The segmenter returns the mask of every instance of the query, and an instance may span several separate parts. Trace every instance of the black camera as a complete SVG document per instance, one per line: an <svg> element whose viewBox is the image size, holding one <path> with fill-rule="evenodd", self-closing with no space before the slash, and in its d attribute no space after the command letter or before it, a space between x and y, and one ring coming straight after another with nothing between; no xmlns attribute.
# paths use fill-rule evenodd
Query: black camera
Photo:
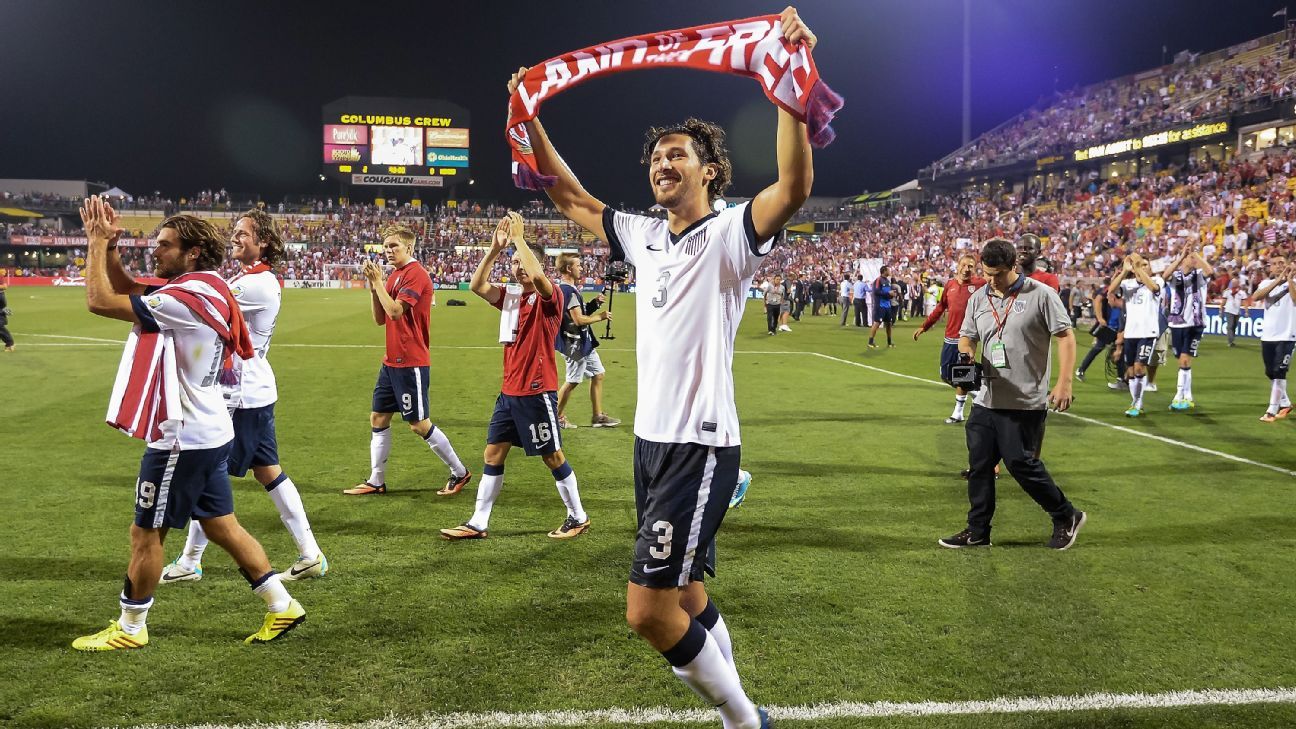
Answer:
<svg viewBox="0 0 1296 729"><path fill-rule="evenodd" d="M961 355L958 363L951 366L950 371L950 384L967 392L980 391L982 384L982 367L980 363L973 360L965 355Z"/></svg>
<svg viewBox="0 0 1296 729"><path fill-rule="evenodd" d="M609 263L605 273L604 278L607 282L615 284L621 284L626 282L629 277L629 265L624 261L614 261Z"/></svg>

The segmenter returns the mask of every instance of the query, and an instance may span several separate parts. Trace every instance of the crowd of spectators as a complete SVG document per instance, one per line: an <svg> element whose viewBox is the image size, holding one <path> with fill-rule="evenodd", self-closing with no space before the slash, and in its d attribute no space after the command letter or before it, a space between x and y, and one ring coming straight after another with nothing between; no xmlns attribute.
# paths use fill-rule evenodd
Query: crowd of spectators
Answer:
<svg viewBox="0 0 1296 729"><path fill-rule="evenodd" d="M1279 99L1291 97L1296 87L1296 60L1290 58L1289 42L1284 41L1231 55L1221 54L1165 67L1157 75L1125 78L1057 95L1047 104L1038 105L936 162L928 173L936 175L987 168L1058 154L1066 155L1074 150L1242 111L1248 103L1264 98Z"/></svg>

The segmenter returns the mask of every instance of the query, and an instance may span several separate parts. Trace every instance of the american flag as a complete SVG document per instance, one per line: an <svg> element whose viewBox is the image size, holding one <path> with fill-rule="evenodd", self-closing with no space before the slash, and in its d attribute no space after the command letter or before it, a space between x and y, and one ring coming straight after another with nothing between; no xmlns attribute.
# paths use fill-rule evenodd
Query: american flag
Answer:
<svg viewBox="0 0 1296 729"><path fill-rule="evenodd" d="M1276 227L1271 225L1266 228L1263 235L1266 245L1272 244L1276 241L1277 233Z"/></svg>

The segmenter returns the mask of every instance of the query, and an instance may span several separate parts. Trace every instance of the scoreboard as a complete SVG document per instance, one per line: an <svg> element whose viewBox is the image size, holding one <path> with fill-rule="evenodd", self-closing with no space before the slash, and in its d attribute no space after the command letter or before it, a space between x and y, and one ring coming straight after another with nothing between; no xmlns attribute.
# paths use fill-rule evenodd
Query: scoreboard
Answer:
<svg viewBox="0 0 1296 729"><path fill-rule="evenodd" d="M332 178L354 185L442 188L468 181L470 169L470 120L467 110L444 100L373 97L345 97L323 106L322 147L325 173Z"/></svg>

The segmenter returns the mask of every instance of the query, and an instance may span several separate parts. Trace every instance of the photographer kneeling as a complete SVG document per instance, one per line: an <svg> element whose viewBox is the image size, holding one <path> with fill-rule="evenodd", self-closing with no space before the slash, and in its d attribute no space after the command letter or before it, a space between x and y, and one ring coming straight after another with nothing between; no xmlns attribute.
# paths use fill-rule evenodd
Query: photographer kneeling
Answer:
<svg viewBox="0 0 1296 729"><path fill-rule="evenodd" d="M1072 402L1072 376L1076 351L1069 315L1053 288L1020 275L1015 268L1016 253L1011 242L998 238L988 241L981 250L981 264L988 284L970 297L960 332L960 362L951 371L955 385L976 392L973 409L965 427L969 459L968 491L970 504L967 529L938 541L943 547L958 548L990 545L991 522L995 509L995 465L1002 459L1013 478L1052 517L1054 528L1049 548L1069 549L1086 520L1085 513L1074 508L1052 479L1038 455L1049 403L1059 412L1067 410ZM1058 339L1060 372L1055 388L1049 393L1050 338ZM978 342L982 347L982 361L975 363Z"/></svg>

